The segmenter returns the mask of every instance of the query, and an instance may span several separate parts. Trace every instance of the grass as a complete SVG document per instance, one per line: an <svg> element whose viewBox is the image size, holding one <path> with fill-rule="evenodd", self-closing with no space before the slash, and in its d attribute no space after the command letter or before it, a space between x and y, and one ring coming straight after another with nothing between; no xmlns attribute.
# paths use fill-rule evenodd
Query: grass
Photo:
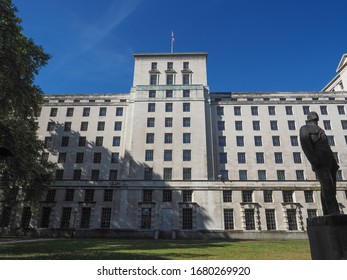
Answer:
<svg viewBox="0 0 347 280"><path fill-rule="evenodd" d="M56 240L45 240L32 242L18 243L4 243L0 244L0 259L17 260L42 260L46 259L53 260L123 260L302 260L311 259L309 244L308 240L201 240L140 240L108 239L58 239Z"/></svg>

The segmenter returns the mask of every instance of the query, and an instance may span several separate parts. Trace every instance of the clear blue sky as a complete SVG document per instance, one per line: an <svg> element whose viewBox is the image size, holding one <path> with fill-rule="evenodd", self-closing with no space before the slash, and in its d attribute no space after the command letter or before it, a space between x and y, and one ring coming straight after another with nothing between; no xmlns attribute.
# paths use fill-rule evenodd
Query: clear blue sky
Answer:
<svg viewBox="0 0 347 280"><path fill-rule="evenodd" d="M208 52L208 82L211 91L312 91L321 90L336 74L336 68L343 54L347 52L347 0L184 0L23 0L12 0L19 10L18 14L23 20L24 33L51 54L52 58L46 67L42 69L36 81L45 93L129 93L132 84L133 64L133 54L143 52L170 52L171 30L175 35L174 52Z"/></svg>

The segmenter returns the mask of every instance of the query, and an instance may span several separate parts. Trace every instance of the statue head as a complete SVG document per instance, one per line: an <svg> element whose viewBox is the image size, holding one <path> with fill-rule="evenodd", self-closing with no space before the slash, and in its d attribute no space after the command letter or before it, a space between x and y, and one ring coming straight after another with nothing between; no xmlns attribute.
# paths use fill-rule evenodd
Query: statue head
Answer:
<svg viewBox="0 0 347 280"><path fill-rule="evenodd" d="M307 121L319 121L319 117L317 113L313 111L312 111L308 113L307 117Z"/></svg>

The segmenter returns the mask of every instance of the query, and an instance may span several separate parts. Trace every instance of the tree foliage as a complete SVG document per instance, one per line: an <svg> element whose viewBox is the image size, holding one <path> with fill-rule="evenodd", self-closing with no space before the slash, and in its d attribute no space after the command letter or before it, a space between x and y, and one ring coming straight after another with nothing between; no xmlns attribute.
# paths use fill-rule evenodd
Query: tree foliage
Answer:
<svg viewBox="0 0 347 280"><path fill-rule="evenodd" d="M34 84L35 78L41 68L45 66L50 56L46 54L41 46L37 46L32 39L28 38L23 34L21 24L21 19L16 16L17 8L13 5L12 0L1 0L0 3L0 146L2 151L6 151L13 156L8 157L3 153L0 157L0 188L7 198L10 194L19 190L23 193L33 189L31 199L33 202L38 200L46 189L53 181L52 169L53 165L40 159L44 148L43 142L38 139L36 119L39 113L43 98L41 89Z"/></svg>

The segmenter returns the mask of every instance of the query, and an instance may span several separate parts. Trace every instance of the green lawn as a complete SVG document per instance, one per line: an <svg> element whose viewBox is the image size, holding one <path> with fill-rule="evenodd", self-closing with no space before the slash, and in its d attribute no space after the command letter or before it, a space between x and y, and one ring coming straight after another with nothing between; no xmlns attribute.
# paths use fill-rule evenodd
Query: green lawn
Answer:
<svg viewBox="0 0 347 280"><path fill-rule="evenodd" d="M302 260L311 259L309 244L308 240L197 240L135 240L113 239L59 239L55 240L46 240L33 242L17 243L0 243L0 259L35 259L40 260L44 259L61 260L67 259L90 260L115 260L117 259L128 260L230 260Z"/></svg>

